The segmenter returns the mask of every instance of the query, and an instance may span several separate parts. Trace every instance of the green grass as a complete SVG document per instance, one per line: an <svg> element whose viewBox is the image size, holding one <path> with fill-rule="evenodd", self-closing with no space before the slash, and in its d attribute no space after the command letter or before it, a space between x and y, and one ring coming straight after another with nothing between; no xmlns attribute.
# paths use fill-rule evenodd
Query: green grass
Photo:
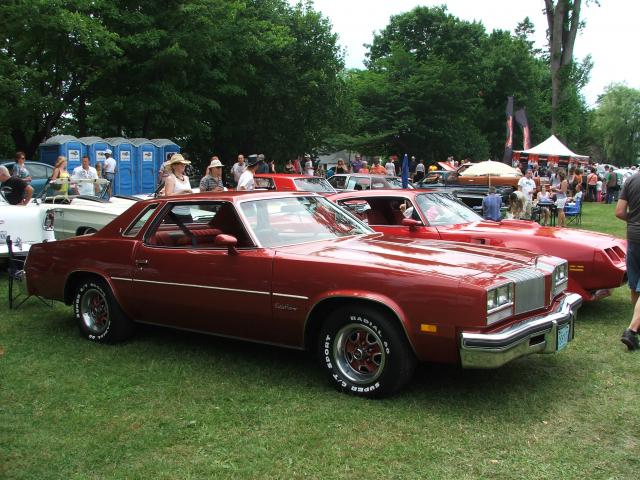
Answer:
<svg viewBox="0 0 640 480"><path fill-rule="evenodd" d="M50 310L33 300L17 311L8 311L4 299L0 305L0 478L48 479L319 478L429 478L636 479L640 473L639 353L627 353L618 338L631 317L627 288L621 288L610 298L582 307L574 341L559 355L527 357L494 371L464 371L451 367L422 365L409 387L394 398L369 402L338 393L326 382L315 362L303 353L155 328L141 328L133 340L118 346L93 345L78 336L70 308L59 304ZM582 227L624 235L624 224L613 218L613 206L585 204ZM5 280L0 283L0 296L6 297Z"/></svg>

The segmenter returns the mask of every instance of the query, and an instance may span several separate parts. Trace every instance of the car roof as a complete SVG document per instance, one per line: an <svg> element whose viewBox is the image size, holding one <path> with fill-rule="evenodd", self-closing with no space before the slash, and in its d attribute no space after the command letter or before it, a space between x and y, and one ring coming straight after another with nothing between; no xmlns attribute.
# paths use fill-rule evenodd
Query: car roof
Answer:
<svg viewBox="0 0 640 480"><path fill-rule="evenodd" d="M319 177L311 177L307 175L300 174L278 173L256 173L253 177L260 178L285 178L289 179L306 178L321 178Z"/></svg>
<svg viewBox="0 0 640 480"><path fill-rule="evenodd" d="M167 197L163 196L142 201L141 204L147 204L160 201L165 202L199 201L208 200L226 201L236 203L250 199L255 200L286 197L322 196L311 192L293 191L279 191L258 190L254 191L236 191L214 192L207 192L184 195L178 195Z"/></svg>

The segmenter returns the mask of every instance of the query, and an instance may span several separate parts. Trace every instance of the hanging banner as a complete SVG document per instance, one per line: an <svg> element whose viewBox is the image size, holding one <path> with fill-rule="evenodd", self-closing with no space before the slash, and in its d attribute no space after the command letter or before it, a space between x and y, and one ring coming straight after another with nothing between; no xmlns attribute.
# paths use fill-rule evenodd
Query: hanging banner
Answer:
<svg viewBox="0 0 640 480"><path fill-rule="evenodd" d="M513 141L513 96L509 96L505 112L506 116L506 136L505 149L503 159L503 163L511 165L512 161Z"/></svg>
<svg viewBox="0 0 640 480"><path fill-rule="evenodd" d="M531 148L530 133L528 121L525 108L524 107L515 112L515 116L516 122L521 126L523 134L523 150L527 150Z"/></svg>

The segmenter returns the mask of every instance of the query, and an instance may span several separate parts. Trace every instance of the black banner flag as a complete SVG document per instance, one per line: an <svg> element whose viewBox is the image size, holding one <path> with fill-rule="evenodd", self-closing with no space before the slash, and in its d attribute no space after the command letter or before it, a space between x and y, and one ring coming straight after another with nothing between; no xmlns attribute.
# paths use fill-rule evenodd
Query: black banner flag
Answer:
<svg viewBox="0 0 640 480"><path fill-rule="evenodd" d="M514 101L513 96L509 96L505 112L506 116L506 138L504 155L503 159L503 163L511 165L512 161L513 139L513 103Z"/></svg>
<svg viewBox="0 0 640 480"><path fill-rule="evenodd" d="M515 116L516 122L521 126L523 134L523 150L528 150L531 146L530 135L530 131L527 117L525 108L523 107L517 111L516 110Z"/></svg>

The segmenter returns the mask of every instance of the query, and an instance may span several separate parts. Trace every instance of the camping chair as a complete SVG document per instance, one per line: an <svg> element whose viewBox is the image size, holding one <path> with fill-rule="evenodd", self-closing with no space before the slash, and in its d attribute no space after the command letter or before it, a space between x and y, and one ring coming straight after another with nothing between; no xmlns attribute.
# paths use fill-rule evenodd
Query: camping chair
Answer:
<svg viewBox="0 0 640 480"><path fill-rule="evenodd" d="M568 225L572 224L577 225L581 225L582 204L582 200L578 200L573 204L567 204L564 209L566 220L566 224Z"/></svg>
<svg viewBox="0 0 640 480"><path fill-rule="evenodd" d="M6 242L8 249L8 297L9 309L16 309L26 302L31 296L27 293L26 284L26 277L24 268L26 261L26 255L16 255L13 250L13 242L10 236L6 236ZM49 307L53 306L53 302L42 298L38 296L37 298L44 304Z"/></svg>

